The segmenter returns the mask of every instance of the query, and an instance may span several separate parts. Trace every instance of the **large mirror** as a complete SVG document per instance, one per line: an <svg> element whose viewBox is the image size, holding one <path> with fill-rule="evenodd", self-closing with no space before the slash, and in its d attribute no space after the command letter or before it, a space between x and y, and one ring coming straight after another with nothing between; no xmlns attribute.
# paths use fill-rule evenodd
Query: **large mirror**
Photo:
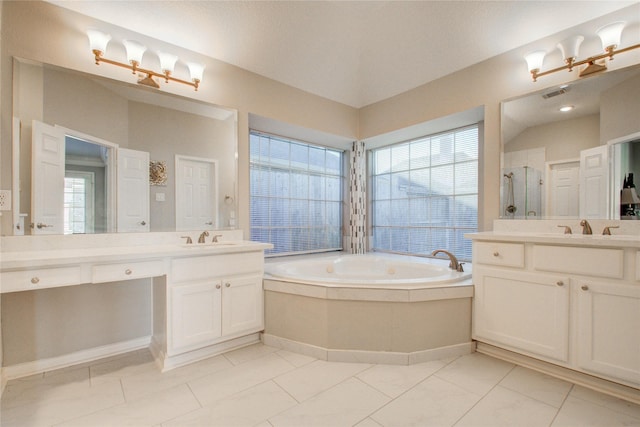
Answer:
<svg viewBox="0 0 640 427"><path fill-rule="evenodd" d="M640 139L636 135L640 130L640 102L634 94L640 86L640 65L588 77L562 86L548 88L502 103L501 128L502 134L501 183L501 218L537 219L550 218L619 218L620 208L614 204L628 174L640 174L640 150L633 148L640 146ZM543 79L535 84L544 84Z"/></svg>
<svg viewBox="0 0 640 427"><path fill-rule="evenodd" d="M145 87L24 60L14 59L13 127L14 189L19 195L13 208L14 234L59 234L150 231L171 231L237 228L237 111ZM57 149L62 159L57 166L48 155ZM61 227L55 226L62 205ZM64 180L64 189L59 185L60 175Z"/></svg>

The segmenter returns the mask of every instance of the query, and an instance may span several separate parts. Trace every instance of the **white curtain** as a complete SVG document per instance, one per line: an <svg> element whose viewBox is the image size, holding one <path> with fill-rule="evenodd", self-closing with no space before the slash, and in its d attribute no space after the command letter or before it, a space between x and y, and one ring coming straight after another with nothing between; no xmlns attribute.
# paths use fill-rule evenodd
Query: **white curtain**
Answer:
<svg viewBox="0 0 640 427"><path fill-rule="evenodd" d="M352 150L350 160L350 185L349 222L350 252L356 254L364 254L366 250L366 158L365 145L363 141L353 141Z"/></svg>

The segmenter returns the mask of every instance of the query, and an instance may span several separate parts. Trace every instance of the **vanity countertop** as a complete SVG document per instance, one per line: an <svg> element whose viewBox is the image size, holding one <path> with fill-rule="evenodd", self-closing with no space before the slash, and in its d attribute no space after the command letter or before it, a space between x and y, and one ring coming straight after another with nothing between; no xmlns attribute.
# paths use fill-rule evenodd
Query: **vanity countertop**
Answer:
<svg viewBox="0 0 640 427"><path fill-rule="evenodd" d="M548 233L526 232L502 231L489 231L487 232L469 233L464 236L470 240L485 241L521 242L573 246L597 247L634 248L640 248L640 236L634 235L608 235L594 234L590 235L576 234Z"/></svg>
<svg viewBox="0 0 640 427"><path fill-rule="evenodd" d="M0 252L0 270L6 270L85 263L103 263L123 261L130 261L171 257L187 257L222 254L229 254L265 250L273 246L265 243L241 240L216 243L170 244L166 243L142 245L69 248L57 249L43 249L8 251Z"/></svg>

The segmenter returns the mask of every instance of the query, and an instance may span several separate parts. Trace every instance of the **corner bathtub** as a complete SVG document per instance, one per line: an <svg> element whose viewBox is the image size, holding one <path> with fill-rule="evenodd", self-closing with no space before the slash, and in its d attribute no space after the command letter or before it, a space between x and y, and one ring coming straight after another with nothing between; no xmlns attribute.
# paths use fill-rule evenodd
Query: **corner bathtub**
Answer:
<svg viewBox="0 0 640 427"><path fill-rule="evenodd" d="M376 363L409 364L473 352L471 337L471 300L473 293L471 278L471 265L465 263L465 272L461 273L448 268L449 260L391 255L366 254L360 255L321 256L290 261L266 263L264 280L265 300L265 328L263 339L266 344L309 355L325 360Z"/></svg>

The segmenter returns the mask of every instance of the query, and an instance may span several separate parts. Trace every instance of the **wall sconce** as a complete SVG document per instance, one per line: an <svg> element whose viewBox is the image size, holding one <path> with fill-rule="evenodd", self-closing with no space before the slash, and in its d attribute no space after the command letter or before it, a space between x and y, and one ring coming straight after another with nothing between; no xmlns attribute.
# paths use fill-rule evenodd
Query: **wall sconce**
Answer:
<svg viewBox="0 0 640 427"><path fill-rule="evenodd" d="M622 31L626 22L616 22L600 28L596 32L602 42L604 53L576 62L580 45L585 38L582 36L574 36L560 42L557 46L562 53L565 62L564 66L542 72L540 72L546 52L542 51L531 52L524 57L526 61L534 82L539 77L563 70L572 71L574 67L578 67L587 64L587 66L580 72L579 76L582 77L608 69L605 64L599 64L595 63L606 58L613 60L614 55L634 49L640 48L640 44L633 45L628 47L616 50L620 42Z"/></svg>
<svg viewBox="0 0 640 427"><path fill-rule="evenodd" d="M158 72L140 67L143 55L146 50L145 46L137 42L130 40L124 40L123 44L126 50L128 64L105 58L103 55L106 51L107 45L111 39L111 36L96 30L88 30L87 34L89 38L90 48L94 55L96 66L102 62L133 70L131 74L142 73L147 75L137 83L156 88L161 87L152 77L156 77L164 79L166 83L172 81L192 86L197 91L203 76L204 65L196 63L187 63L190 73L191 81L182 80L172 76L178 57L169 53L161 52L157 52L160 62L161 72Z"/></svg>

